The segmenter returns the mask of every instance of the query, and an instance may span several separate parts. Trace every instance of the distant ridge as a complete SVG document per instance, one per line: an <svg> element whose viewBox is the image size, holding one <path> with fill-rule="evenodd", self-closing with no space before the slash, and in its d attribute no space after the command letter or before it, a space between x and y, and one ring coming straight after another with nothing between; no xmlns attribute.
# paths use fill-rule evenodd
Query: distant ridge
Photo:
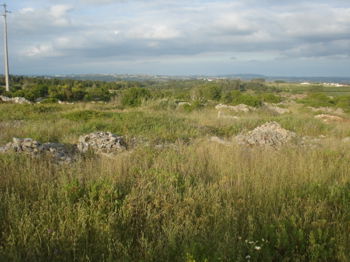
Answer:
<svg viewBox="0 0 350 262"><path fill-rule="evenodd" d="M234 74L212 75L191 75L185 76L158 75L136 74L68 74L64 75L47 75L41 77L81 80L105 81L109 82L125 80L123 81L156 81L179 80L189 80L212 79L238 79L245 80L260 79L264 79L271 82L279 80L289 82L294 82L299 83L303 82L318 83L335 83L350 84L350 77L336 77L332 76L320 77L294 76L267 76L260 74Z"/></svg>

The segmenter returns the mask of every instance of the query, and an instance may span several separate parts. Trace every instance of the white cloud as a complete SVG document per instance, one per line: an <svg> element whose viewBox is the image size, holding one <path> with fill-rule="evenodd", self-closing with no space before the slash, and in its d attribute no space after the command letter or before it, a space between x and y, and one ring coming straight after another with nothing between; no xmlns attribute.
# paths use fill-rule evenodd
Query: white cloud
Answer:
<svg viewBox="0 0 350 262"><path fill-rule="evenodd" d="M64 57L76 61L113 61L117 58L133 61L140 59L168 57L199 61L199 57L210 59L208 54L216 54L219 60L225 57L238 57L237 62L242 57L259 57L260 61L282 57L288 59L292 57L326 57L330 56L345 57L349 56L350 38L350 3L343 1L342 7L339 0L328 2L324 0L308 1L299 1L249 0L245 1L229 0L204 1L164 0L147 1L143 0L113 1L82 0L69 2L65 1L51 0L50 3L62 3L60 4L36 6L23 8L11 15L12 38L15 43L13 50L25 50L25 52L12 51L27 57ZM99 3L101 4L92 6L86 3ZM111 5L101 5L107 2Z"/></svg>
<svg viewBox="0 0 350 262"><path fill-rule="evenodd" d="M43 57L52 56L56 56L58 55L51 44L41 44L39 45L30 47L26 49L22 52L22 55L29 57Z"/></svg>
<svg viewBox="0 0 350 262"><path fill-rule="evenodd" d="M70 24L70 20L68 16L67 17L67 13L73 9L72 6L68 5L55 5L51 7L49 11L49 15L53 18L54 23L57 25L66 25Z"/></svg>
<svg viewBox="0 0 350 262"><path fill-rule="evenodd" d="M175 38L180 36L181 34L179 31L166 25L156 24L157 25L152 25L134 26L136 27L130 29L127 35L132 38L151 39L155 39L162 40Z"/></svg>
<svg viewBox="0 0 350 262"><path fill-rule="evenodd" d="M23 15L24 14L26 14L31 13L35 11L35 9L30 7L26 7L28 8L23 8L18 11L19 13Z"/></svg>

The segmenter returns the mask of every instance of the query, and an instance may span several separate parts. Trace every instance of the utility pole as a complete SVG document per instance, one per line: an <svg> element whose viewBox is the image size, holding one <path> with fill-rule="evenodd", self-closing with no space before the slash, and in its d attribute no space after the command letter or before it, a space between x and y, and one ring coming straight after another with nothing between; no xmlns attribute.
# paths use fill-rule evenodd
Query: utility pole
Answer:
<svg viewBox="0 0 350 262"><path fill-rule="evenodd" d="M7 5L5 4L3 4L4 11L3 15L4 19L4 53L5 71L5 77L6 87L6 91L10 91L9 84L9 68L8 49L8 45L7 26L7 14L10 13L7 9Z"/></svg>

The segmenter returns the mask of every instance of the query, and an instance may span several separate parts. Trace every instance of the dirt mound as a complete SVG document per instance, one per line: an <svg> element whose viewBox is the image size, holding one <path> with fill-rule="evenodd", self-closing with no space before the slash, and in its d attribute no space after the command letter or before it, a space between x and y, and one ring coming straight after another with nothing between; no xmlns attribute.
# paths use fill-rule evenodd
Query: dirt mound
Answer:
<svg viewBox="0 0 350 262"><path fill-rule="evenodd" d="M291 141L296 135L295 133L290 131L283 128L276 122L269 122L262 125L247 133L236 136L236 140L239 144L252 146L256 145L257 146L264 146L277 147L287 143Z"/></svg>

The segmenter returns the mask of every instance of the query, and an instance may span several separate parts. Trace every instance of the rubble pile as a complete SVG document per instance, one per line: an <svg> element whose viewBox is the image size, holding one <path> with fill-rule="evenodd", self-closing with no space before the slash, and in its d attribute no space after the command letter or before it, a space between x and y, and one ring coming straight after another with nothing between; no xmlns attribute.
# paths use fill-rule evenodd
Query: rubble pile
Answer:
<svg viewBox="0 0 350 262"><path fill-rule="evenodd" d="M0 101L9 103L22 104L30 104L32 103L28 100L22 97L15 97L11 98L4 96L0 96Z"/></svg>
<svg viewBox="0 0 350 262"><path fill-rule="evenodd" d="M245 134L241 134L235 137L238 144L245 145L254 146L252 145L263 146L277 147L289 142L296 137L295 133L290 131L283 128L276 122L269 122L264 124Z"/></svg>
<svg viewBox="0 0 350 262"><path fill-rule="evenodd" d="M74 158L75 151L74 147L69 147L65 145L58 143L41 143L37 141L30 138L26 138L22 139L18 138L13 138L13 141L0 148L0 153L12 152L28 154L34 156L41 156L45 155L51 158L55 161L60 162L72 162Z"/></svg>
<svg viewBox="0 0 350 262"><path fill-rule="evenodd" d="M83 153L88 152L86 151L92 150L97 153L106 153L108 154L113 153L117 153L123 151L127 149L127 145L123 138L123 137L113 134L109 132L96 132L85 135L84 135L79 138L79 142L77 145L78 150Z"/></svg>

